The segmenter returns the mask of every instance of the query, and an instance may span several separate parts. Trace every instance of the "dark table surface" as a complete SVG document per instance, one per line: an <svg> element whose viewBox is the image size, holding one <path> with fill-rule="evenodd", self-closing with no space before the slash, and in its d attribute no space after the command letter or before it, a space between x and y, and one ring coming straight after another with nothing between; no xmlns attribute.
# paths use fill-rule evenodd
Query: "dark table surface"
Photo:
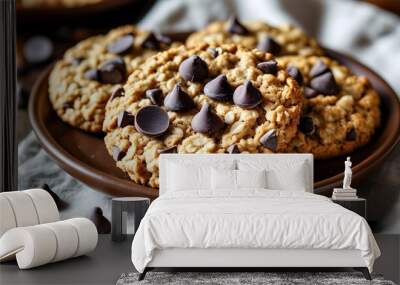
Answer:
<svg viewBox="0 0 400 285"><path fill-rule="evenodd" d="M112 242L110 235L100 235L98 245L95 251L88 255L28 270L19 270L15 262L10 262L0 265L0 284L4 285L33 284L115 284L123 272L124 273L135 271L130 258L130 250L132 238L120 243ZM383 255L375 262L374 273L383 274L385 279L394 281L397 284L400 280L400 235L394 235L376 234L375 236ZM329 271L336 270L331 268ZM341 271L341 268L336 271Z"/></svg>

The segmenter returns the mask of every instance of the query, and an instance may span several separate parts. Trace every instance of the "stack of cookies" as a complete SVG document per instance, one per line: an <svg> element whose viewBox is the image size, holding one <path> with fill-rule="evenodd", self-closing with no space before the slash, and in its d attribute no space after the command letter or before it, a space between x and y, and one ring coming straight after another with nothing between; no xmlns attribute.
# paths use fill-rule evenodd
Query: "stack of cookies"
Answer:
<svg viewBox="0 0 400 285"><path fill-rule="evenodd" d="M104 36L93 37L70 49L56 65L50 77L49 89L50 99L59 116L66 122L87 132L105 132L105 145L119 168L126 172L134 182L155 188L159 185L158 158L161 153L264 153L311 152L318 158L327 158L346 154L367 143L371 138L380 121L379 97L366 78L354 74L346 67L326 56L316 41L303 33L300 29L290 26L274 27L262 22L240 22L234 17L227 21L213 23L201 30L190 35L185 44L176 43L164 36L140 30L131 26L119 28Z"/></svg>

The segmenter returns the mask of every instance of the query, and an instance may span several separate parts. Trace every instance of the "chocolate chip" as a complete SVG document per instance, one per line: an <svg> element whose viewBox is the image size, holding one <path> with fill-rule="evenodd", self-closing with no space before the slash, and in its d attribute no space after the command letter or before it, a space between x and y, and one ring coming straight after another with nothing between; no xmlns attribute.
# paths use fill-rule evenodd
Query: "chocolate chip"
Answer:
<svg viewBox="0 0 400 285"><path fill-rule="evenodd" d="M219 131L220 130L224 127L224 123L217 114L216 114L212 111L211 106L207 103L205 103L202 107L200 111L194 116L191 123L192 129L196 132L208 134L212 134Z"/></svg>
<svg viewBox="0 0 400 285"><path fill-rule="evenodd" d="M120 147L114 145L113 147L112 145L112 156L115 161L119 161L127 154L123 151L119 148Z"/></svg>
<svg viewBox="0 0 400 285"><path fill-rule="evenodd" d="M35 36L28 39L25 43L23 49L23 53L24 57L29 63L34 64L38 64L46 62L52 57L54 50L53 44L49 38L42 36Z"/></svg>
<svg viewBox="0 0 400 285"><path fill-rule="evenodd" d="M189 81L198 82L202 81L207 78L208 74L208 67L206 62L202 60L199 56L195 55L192 55L181 63L179 67L179 73L182 78Z"/></svg>
<svg viewBox="0 0 400 285"><path fill-rule="evenodd" d="M227 32L234 34L244 35L249 33L248 29L242 25L236 17L237 16L231 16L227 24Z"/></svg>
<svg viewBox="0 0 400 285"><path fill-rule="evenodd" d="M339 92L339 88L333 75L331 72L327 72L323 74L314 78L310 81L310 86L314 89L322 94L327 95L335 95Z"/></svg>
<svg viewBox="0 0 400 285"><path fill-rule="evenodd" d="M84 73L84 77L88 80L93 80L98 81L99 79L99 74L97 69L90 69Z"/></svg>
<svg viewBox="0 0 400 285"><path fill-rule="evenodd" d="M238 106L246 109L250 109L254 108L259 104L260 104L262 100L262 96L259 90L255 88L249 80L246 80L243 85L238 86L235 90L233 96L233 100L234 104Z"/></svg>
<svg viewBox="0 0 400 285"><path fill-rule="evenodd" d="M261 70L263 73L267 74L271 74L275 75L277 73L278 69L277 62L274 60L268 60L270 61L262 62L257 64L257 68Z"/></svg>
<svg viewBox="0 0 400 285"><path fill-rule="evenodd" d="M109 100L111 101L118 97L123 97L125 95L125 91L124 88L120 87L116 88L118 89L115 89L111 96Z"/></svg>
<svg viewBox="0 0 400 285"><path fill-rule="evenodd" d="M270 129L272 130L267 131L260 139L261 144L265 147L275 152L277 148L278 140L277 140L278 138L275 129Z"/></svg>
<svg viewBox="0 0 400 285"><path fill-rule="evenodd" d="M294 79L296 80L299 85L302 85L303 81L303 76L299 69L297 67L290 65L286 68L287 73Z"/></svg>
<svg viewBox="0 0 400 285"><path fill-rule="evenodd" d="M111 231L111 223L104 217L102 209L99 207L95 207L93 213L90 218L96 227L98 234L109 234Z"/></svg>
<svg viewBox="0 0 400 285"><path fill-rule="evenodd" d="M146 97L152 102L152 104L158 105L162 105L162 100L163 94L161 89L157 88L155 89L150 89L145 92Z"/></svg>
<svg viewBox="0 0 400 285"><path fill-rule="evenodd" d="M357 137L357 133L355 129L356 128L352 128L346 135L346 140L351 141L355 141Z"/></svg>
<svg viewBox="0 0 400 285"><path fill-rule="evenodd" d="M121 128L122 128L129 125L134 125L135 123L135 116L130 113L126 111L121 111L123 112L120 112L117 118L117 126Z"/></svg>
<svg viewBox="0 0 400 285"><path fill-rule="evenodd" d="M142 47L145 48L156 50L160 49L160 42L156 35L152 32L150 32L144 39L141 44Z"/></svg>
<svg viewBox="0 0 400 285"><path fill-rule="evenodd" d="M173 89L164 99L164 105L168 111L173 111L177 112L182 111L187 111L195 107L195 104L193 100L187 93L183 91L180 85L181 84L176 84Z"/></svg>
<svg viewBox="0 0 400 285"><path fill-rule="evenodd" d="M164 110L158 106L150 105L151 106L146 106L140 109L137 113L135 117L135 128L141 133L145 135L154 137L159 136L165 133L169 126L169 120L168 113Z"/></svg>
<svg viewBox="0 0 400 285"><path fill-rule="evenodd" d="M312 78L318 76L322 74L330 71L329 67L322 61L320 60L314 64L309 73L309 76Z"/></svg>
<svg viewBox="0 0 400 285"><path fill-rule="evenodd" d="M124 82L126 78L126 68L124 60L120 58L116 58L114 59L108 60L103 63L100 67L99 70L99 78L102 83L111 84L113 84L124 83Z"/></svg>
<svg viewBox="0 0 400 285"><path fill-rule="evenodd" d="M127 34L125 35L124 35L112 42L107 45L107 48L108 52L116 54L123 54L129 51L132 47L134 42L134 38L132 34Z"/></svg>
<svg viewBox="0 0 400 285"><path fill-rule="evenodd" d="M235 144L231 145L227 148L227 153L232 154L236 154L240 153L240 151L237 145Z"/></svg>
<svg viewBox="0 0 400 285"><path fill-rule="evenodd" d="M270 53L275 54L279 54L279 53L281 50L281 46L272 38L268 36L263 36L265 37L262 37L257 46L257 49L261 51Z"/></svg>
<svg viewBox="0 0 400 285"><path fill-rule="evenodd" d="M161 154L170 153L177 153L177 146L173 146L169 147L159 150L160 155Z"/></svg>
<svg viewBox="0 0 400 285"><path fill-rule="evenodd" d="M222 74L207 83L204 87L204 94L208 96L210 98L215 100L224 101L231 100L232 98L233 93L232 88L228 81L226 76Z"/></svg>
<svg viewBox="0 0 400 285"><path fill-rule="evenodd" d="M308 99L311 98L316 97L318 94L319 93L315 90L311 88L306 86L305 88L304 86L303 93L304 97Z"/></svg>
<svg viewBox="0 0 400 285"><path fill-rule="evenodd" d="M307 135L310 135L314 133L315 129L314 123L312 118L308 116L305 116L300 118L299 126L299 130L303 133Z"/></svg>
<svg viewBox="0 0 400 285"><path fill-rule="evenodd" d="M207 50L214 58L218 57L219 53L217 49L215 48L208 48Z"/></svg>
<svg viewBox="0 0 400 285"><path fill-rule="evenodd" d="M60 210L66 209L69 205L68 203L63 200L50 188L48 184L43 184L40 188L44 190L50 194L56 204L57 208Z"/></svg>
<svg viewBox="0 0 400 285"><path fill-rule="evenodd" d="M64 102L62 106L63 109L66 110L68 109L72 109L74 106L73 102Z"/></svg>

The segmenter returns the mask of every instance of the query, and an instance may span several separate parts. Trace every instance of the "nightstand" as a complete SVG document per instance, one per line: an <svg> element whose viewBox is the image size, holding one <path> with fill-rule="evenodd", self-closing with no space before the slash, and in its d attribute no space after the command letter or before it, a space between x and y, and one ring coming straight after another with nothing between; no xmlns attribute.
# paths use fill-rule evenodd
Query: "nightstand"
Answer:
<svg viewBox="0 0 400 285"><path fill-rule="evenodd" d="M144 216L150 204L150 199L142 197L120 197L116 198L112 198L112 241L122 241L126 239L128 234L127 226L128 222L128 216L129 214L133 216L134 222L133 235L136 232L142 219Z"/></svg>
<svg viewBox="0 0 400 285"><path fill-rule="evenodd" d="M366 207L367 207L366 203L366 199L362 198L356 198L352 199L331 199L334 203L338 204L345 208L354 212L366 219Z"/></svg>

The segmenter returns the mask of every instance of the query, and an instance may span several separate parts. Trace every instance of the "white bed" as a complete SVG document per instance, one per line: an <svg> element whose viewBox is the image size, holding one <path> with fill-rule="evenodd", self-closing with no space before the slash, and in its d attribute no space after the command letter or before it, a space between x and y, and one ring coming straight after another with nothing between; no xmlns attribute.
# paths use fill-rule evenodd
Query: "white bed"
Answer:
<svg viewBox="0 0 400 285"><path fill-rule="evenodd" d="M132 260L142 279L147 271L155 267L345 267L361 268L366 278L370 278L374 260L381 254L367 223L362 217L332 202L328 198L313 194L313 156L308 154L245 154L227 155L223 154L197 155L166 154L160 156L160 197L153 202L142 221L134 238L132 246ZM228 177L233 172L235 183L232 187Z"/></svg>

